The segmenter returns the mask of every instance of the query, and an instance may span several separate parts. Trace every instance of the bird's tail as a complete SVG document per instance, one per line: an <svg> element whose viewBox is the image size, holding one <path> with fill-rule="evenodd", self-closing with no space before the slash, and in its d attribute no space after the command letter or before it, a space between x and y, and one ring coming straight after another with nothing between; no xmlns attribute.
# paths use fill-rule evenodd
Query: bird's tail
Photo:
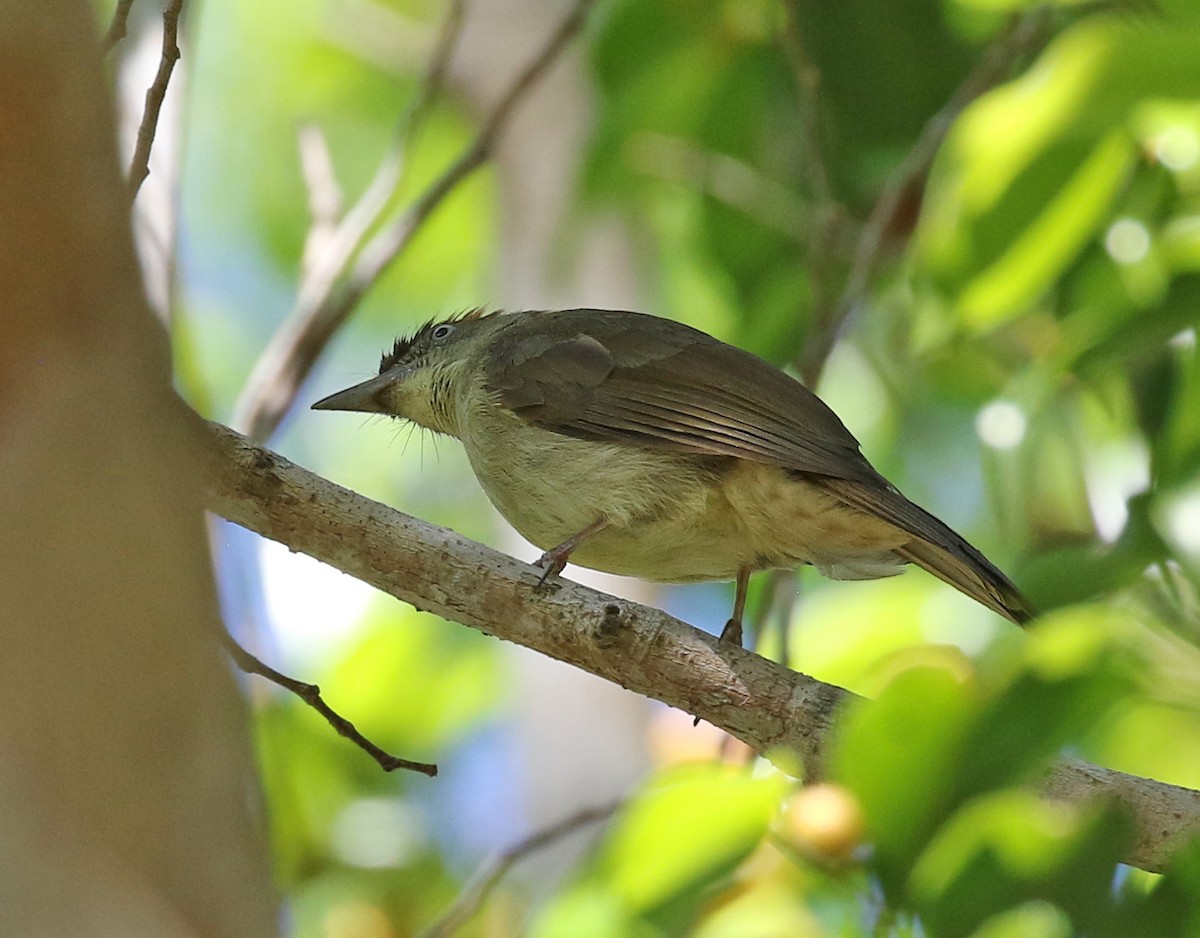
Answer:
<svg viewBox="0 0 1200 938"><path fill-rule="evenodd" d="M881 518L912 535L912 539L894 550L900 557L921 567L1016 624L1023 625L1035 616L1035 611L1013 583L980 552L943 522L907 499L894 488L869 486L859 482L832 479L826 481L827 487L842 500L853 507Z"/></svg>
<svg viewBox="0 0 1200 938"><path fill-rule="evenodd" d="M896 551L899 555L923 568L982 604L1019 625L1024 625L1034 617L1035 613L1031 605L1008 578L976 550L964 541L971 554L949 549L919 537Z"/></svg>

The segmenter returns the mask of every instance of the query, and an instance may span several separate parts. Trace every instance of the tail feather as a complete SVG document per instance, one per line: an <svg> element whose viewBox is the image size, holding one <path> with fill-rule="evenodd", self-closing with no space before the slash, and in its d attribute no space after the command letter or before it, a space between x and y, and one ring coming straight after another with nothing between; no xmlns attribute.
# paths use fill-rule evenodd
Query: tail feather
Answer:
<svg viewBox="0 0 1200 938"><path fill-rule="evenodd" d="M975 550L978 560L969 560L921 538L916 538L895 552L905 559L916 564L1002 616L1019 625L1024 625L1035 616L1032 607L1007 577Z"/></svg>
<svg viewBox="0 0 1200 938"><path fill-rule="evenodd" d="M1018 625L1025 625L1036 613L1014 584L979 551L947 525L907 499L891 486L869 486L860 482L830 479L825 482L828 489L848 505L883 519L912 535L913 539L895 549L896 554L905 560L916 564L972 598Z"/></svg>

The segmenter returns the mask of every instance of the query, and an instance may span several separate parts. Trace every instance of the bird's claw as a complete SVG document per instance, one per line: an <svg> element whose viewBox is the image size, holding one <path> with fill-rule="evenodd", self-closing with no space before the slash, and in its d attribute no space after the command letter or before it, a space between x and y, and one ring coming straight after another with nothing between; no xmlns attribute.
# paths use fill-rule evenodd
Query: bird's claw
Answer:
<svg viewBox="0 0 1200 938"><path fill-rule="evenodd" d="M729 642L743 648L743 631L741 619L736 618L731 618L726 623L719 637L719 643Z"/></svg>
<svg viewBox="0 0 1200 938"><path fill-rule="evenodd" d="M542 568L543 572L534 588L535 593L544 593L548 592L557 585L550 582L551 578L560 574L566 565L566 557L556 550L545 551L534 563L534 567Z"/></svg>

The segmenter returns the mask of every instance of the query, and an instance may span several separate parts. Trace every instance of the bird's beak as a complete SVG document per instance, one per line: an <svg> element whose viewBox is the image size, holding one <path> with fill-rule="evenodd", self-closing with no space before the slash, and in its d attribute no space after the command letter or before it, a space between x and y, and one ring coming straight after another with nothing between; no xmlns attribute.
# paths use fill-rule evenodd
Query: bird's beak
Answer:
<svg viewBox="0 0 1200 938"><path fill-rule="evenodd" d="M380 399L382 392L396 381L394 373L386 372L381 375L326 397L310 406L315 410L330 410L375 413L388 413Z"/></svg>

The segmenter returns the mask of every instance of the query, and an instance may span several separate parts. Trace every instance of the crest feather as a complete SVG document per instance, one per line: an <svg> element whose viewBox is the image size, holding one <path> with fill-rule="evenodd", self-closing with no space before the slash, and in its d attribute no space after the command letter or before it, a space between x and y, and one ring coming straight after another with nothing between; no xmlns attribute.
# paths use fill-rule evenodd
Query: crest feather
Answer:
<svg viewBox="0 0 1200 938"><path fill-rule="evenodd" d="M379 370L380 375L402 361L415 344L420 340L433 328L444 323L452 323L477 320L499 314L500 310L489 310L485 307L481 306L463 310L443 320L430 319L417 328L411 336L402 335L396 338L392 348L381 356Z"/></svg>

